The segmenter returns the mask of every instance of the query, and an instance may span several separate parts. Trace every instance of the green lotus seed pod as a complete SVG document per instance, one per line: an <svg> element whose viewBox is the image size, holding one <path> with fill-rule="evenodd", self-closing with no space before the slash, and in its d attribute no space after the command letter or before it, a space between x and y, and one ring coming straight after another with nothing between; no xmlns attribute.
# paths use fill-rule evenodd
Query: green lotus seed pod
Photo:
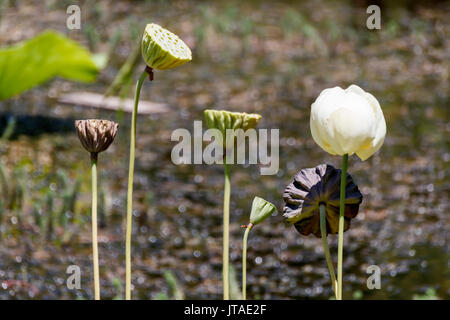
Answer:
<svg viewBox="0 0 450 320"><path fill-rule="evenodd" d="M255 128L262 116L258 114L251 114L235 112L231 112L223 110L205 110L204 113L207 126L211 129L218 129L221 133L225 144L226 134L226 130L230 129L234 130L241 129L245 132L246 130Z"/></svg>
<svg viewBox="0 0 450 320"><path fill-rule="evenodd" d="M271 203L259 197L255 197L253 201L252 206L250 217L250 223L254 225L256 225L260 223L266 219L276 211L276 207Z"/></svg>
<svg viewBox="0 0 450 320"><path fill-rule="evenodd" d="M173 68L181 65L192 60L192 56L190 48L176 35L156 24L147 24L144 32L142 42L142 55L145 62L148 66L154 69L163 70Z"/></svg>

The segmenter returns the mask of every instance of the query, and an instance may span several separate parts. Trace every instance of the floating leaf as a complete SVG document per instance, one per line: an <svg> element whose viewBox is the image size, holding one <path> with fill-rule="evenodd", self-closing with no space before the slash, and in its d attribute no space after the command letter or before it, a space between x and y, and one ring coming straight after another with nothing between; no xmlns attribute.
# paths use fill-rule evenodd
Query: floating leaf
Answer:
<svg viewBox="0 0 450 320"><path fill-rule="evenodd" d="M0 100L4 100L45 82L54 77L61 77L66 79L84 82L91 82L95 80L99 71L98 67L89 51L70 39L61 34L51 31L47 31L29 40L1 49L0 50Z"/></svg>

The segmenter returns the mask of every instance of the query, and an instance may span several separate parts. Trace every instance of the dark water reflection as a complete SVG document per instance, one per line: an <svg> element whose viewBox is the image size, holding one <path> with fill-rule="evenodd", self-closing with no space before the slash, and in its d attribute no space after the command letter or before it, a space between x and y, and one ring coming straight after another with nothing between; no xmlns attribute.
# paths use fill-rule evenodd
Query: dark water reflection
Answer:
<svg viewBox="0 0 450 320"><path fill-rule="evenodd" d="M280 170L276 176L260 176L258 166L232 166L231 240L231 261L240 277L241 224L247 222L252 199L258 194L282 208L282 191L300 169L326 162L340 168L339 159L328 155L313 142L309 127L309 107L322 89L337 85L344 87L356 83L379 98L389 130L381 151L364 163L352 156L348 167L364 196L360 212L345 237L344 298L410 299L432 287L439 298L449 298L448 256L449 162L448 55L450 51L448 37L449 3L443 2L434 7L385 8L382 30L369 32L365 27L365 9L349 2L318 2L305 4L258 2L189 6L184 1L170 7L163 2L141 3L128 14L138 19L151 16L161 24L170 26L193 47L194 61L174 71L157 72L151 87L145 83L143 98L171 104L171 112L163 115L139 117L135 182L135 207L133 259L134 298L154 298L160 292L170 292L163 274L172 269L188 299L221 298L221 217L223 174L221 166L193 165L176 166L171 161L171 132L177 128L193 129L193 120L203 120L202 110L211 108L260 113L263 117L259 128L280 128ZM43 243L39 241L39 230L26 225L19 228L11 222L16 213L7 213L0 248L0 298L90 298L92 294L90 283L89 185L88 156L81 148L75 134L61 132L34 137L22 135L2 147L2 160L6 166L26 162L30 175L55 174L58 168L65 169L73 182L77 177L83 181L77 210L80 215L68 241L59 241L64 232ZM278 215L253 230L249 239L248 296L257 299L281 299L330 298L332 294L320 240L313 237L302 237ZM81 87L56 81L0 106L16 114L44 115L61 119L103 117L121 121L117 140L109 151L100 157L101 181L105 194L107 213L102 222L100 251L103 297L112 299L118 293L114 278L124 279L124 228L128 158L129 116L63 106L47 97L48 90L62 91ZM66 289L66 267L72 263L82 267L82 289L77 292ZM379 265L382 271L382 290L367 290L366 271L369 265ZM103 92L119 62L114 61L96 85L82 87L89 91ZM109 18L125 23L118 8L102 17L98 32L105 38L111 35L103 26ZM337 250L337 237L330 236L330 246L335 258ZM24 217L32 211L32 203L23 209ZM184 20L173 22L182 12ZM117 52L117 61L124 60Z"/></svg>

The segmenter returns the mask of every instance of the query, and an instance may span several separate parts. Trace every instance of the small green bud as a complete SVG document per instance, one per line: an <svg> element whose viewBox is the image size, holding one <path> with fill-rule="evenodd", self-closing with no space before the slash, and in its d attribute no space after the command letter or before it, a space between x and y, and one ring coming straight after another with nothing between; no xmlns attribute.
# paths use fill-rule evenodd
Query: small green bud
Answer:
<svg viewBox="0 0 450 320"><path fill-rule="evenodd" d="M270 216L277 210L275 206L271 203L259 197L255 197L253 201L252 206L250 217L250 222L252 225L256 225L260 223L266 219Z"/></svg>
<svg viewBox="0 0 450 320"><path fill-rule="evenodd" d="M142 55L145 62L148 66L154 69L163 70L173 68L181 65L192 60L192 56L190 48L176 35L156 24L147 24L144 32L142 42Z"/></svg>

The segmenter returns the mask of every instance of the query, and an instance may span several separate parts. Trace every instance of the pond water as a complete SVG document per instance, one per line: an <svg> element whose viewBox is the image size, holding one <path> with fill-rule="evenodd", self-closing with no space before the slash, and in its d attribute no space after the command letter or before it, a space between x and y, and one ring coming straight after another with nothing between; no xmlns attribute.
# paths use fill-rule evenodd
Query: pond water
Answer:
<svg viewBox="0 0 450 320"><path fill-rule="evenodd" d="M82 32L68 34L96 51L105 50L115 31L122 30L122 38L112 54L110 63L93 86L57 80L0 104L0 133L14 117L16 129L10 140L1 142L0 154L9 190L0 225L0 299L28 299L91 298L90 187L89 157L80 144L71 123L79 118L104 118L120 122L118 137L110 149L99 157L101 200L100 254L102 297L109 299L121 296L124 277L124 246L130 115L126 114L58 104L57 97L60 93L81 90L103 93L132 48L133 40L147 22L154 21L174 31L193 48L193 61L178 69L156 72L154 82L144 84L142 99L168 103L169 113L138 117L133 240L133 298L154 299L173 294L164 273L172 271L187 299L221 299L221 232L223 189L223 168L218 165L174 165L171 160L171 132L179 127L193 130L193 120L203 120L203 110L209 108L258 113L263 117L258 128L280 128L280 169L276 175L261 176L257 165L232 167L231 221L231 259L240 285L242 225L247 222L252 199L256 194L274 203L280 212L253 230L249 235L247 295L255 299L329 299L332 291L320 239L302 236L282 220L282 192L300 169L328 163L340 168L340 159L327 154L313 142L309 127L310 105L323 88L356 84L378 97L387 122L387 137L381 150L364 163L354 156L349 158L349 170L364 196L359 214L345 234L344 267L344 299L411 299L430 292L440 298L450 298L449 259L449 139L450 123L448 99L449 63L449 2L440 2L432 7L405 1L403 7L383 7L382 29L369 31L365 26L365 7L355 2L240 2L210 2L201 6L193 1L175 2L171 6L162 1L120 1L111 9L107 1L87 2L87 24ZM33 12L34 17L47 10L55 13L31 31L24 31L27 23L16 27L17 18L30 16L30 7L9 7L3 13L0 30L2 43L13 42L33 35L46 28L62 29L60 19L66 19L63 4L47 4ZM381 267L381 290L369 290L366 285L367 269L371 264ZM81 290L68 290L66 268L70 265L81 266ZM332 257L337 257L337 236L329 236ZM76 200L70 207L71 191L79 182ZM145 67L139 63L136 73Z"/></svg>

